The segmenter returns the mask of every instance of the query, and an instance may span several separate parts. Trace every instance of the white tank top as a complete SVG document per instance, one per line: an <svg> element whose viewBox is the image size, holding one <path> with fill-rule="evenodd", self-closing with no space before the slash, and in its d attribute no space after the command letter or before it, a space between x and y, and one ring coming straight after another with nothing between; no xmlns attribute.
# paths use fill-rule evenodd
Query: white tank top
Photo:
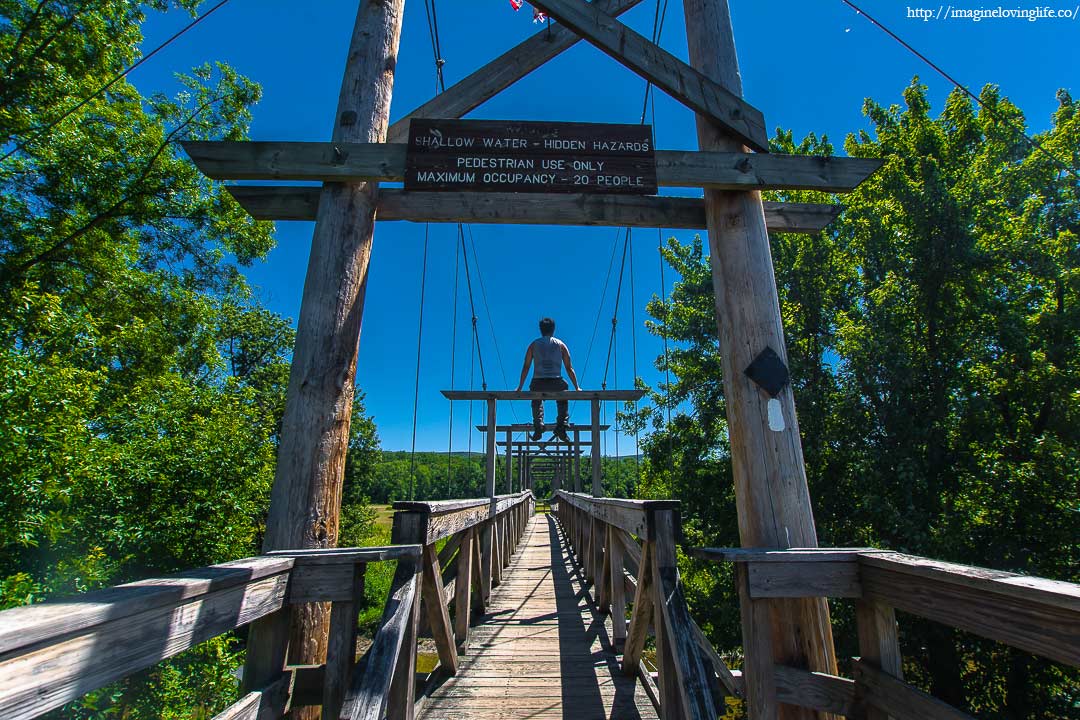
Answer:
<svg viewBox="0 0 1080 720"><path fill-rule="evenodd" d="M532 346L534 371L533 376L537 378L562 378L562 353L565 346L561 341L553 337L540 337L533 341Z"/></svg>

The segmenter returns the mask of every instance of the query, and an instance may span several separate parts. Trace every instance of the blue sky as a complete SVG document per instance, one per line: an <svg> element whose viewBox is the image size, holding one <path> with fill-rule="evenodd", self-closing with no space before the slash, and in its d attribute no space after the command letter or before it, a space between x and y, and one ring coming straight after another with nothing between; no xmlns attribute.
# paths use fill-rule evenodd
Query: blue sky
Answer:
<svg viewBox="0 0 1080 720"><path fill-rule="evenodd" d="M915 74L928 84L936 111L951 85L839 0L815 2L730 0L746 99L764 113L768 127L829 136L841 152L845 135L869 127L860 110L865 96L892 105ZM421 267L426 234L429 242L417 433L418 449L447 450L450 404L437 391L450 386L453 357L456 388L470 388L470 317L463 273L458 284L456 349L452 331L457 226L390 222L377 224L356 376L378 425L384 449L407 449L411 441ZM569 344L583 388L598 388L603 377L619 262L602 306L600 298L615 244L621 249L623 230L476 225L471 228L486 300L474 275L481 350L489 388L515 387L525 347L536 334L536 320L547 314L558 320L557 334ZM357 0L233 0L132 75L132 81L144 93L175 90L172 74L211 60L225 61L263 86L263 101L254 108L253 140L328 141ZM863 8L974 91L992 82L1025 111L1031 132L1047 129L1059 87L1080 95L1080 20L1042 18L1035 22L1018 19L930 21L909 17L909 9L939 7L878 0L861 0ZM472 113L473 118L631 123L639 121L645 82L583 41ZM515 13L506 0L436 3L447 86L537 31L528 8ZM661 292L656 230L633 232L633 297L628 268L618 315L617 368L609 370L608 387L631 387L635 352L637 373L652 385L662 379L652 365L663 346L643 329L646 301ZM313 223L283 222L277 225L278 247L246 273L266 307L295 320L298 313ZM435 94L434 65L423 1L407 0L391 120L403 115ZM692 113L661 93L657 96L655 138L659 149L695 149L696 141ZM678 57L687 57L681 2L667 8L661 44ZM176 11L152 15L145 27L147 52L191 19ZM453 449L481 448L480 434L467 434L468 404L455 404ZM656 3L646 0L622 18L641 33L651 35ZM501 407L498 422L527 420L528 406ZM1074 13L1075 0L1043 0L1041 7ZM959 1L958 9L996 8L999 4ZM588 406L577 404L572 420L588 422ZM633 452L633 438L620 439L619 453ZM694 233L665 231L663 235L689 240ZM1006 9L1034 7L1029 3L1005 2ZM609 433L606 452L615 453L615 437ZM479 367L473 366L473 386L480 387ZM480 422L483 411L477 404L472 424Z"/></svg>

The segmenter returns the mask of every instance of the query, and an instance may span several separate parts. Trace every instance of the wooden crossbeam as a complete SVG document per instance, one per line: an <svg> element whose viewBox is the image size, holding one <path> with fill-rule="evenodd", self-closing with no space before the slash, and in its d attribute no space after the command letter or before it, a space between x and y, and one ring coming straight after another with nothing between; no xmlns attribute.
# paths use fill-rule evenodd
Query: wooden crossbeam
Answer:
<svg viewBox="0 0 1080 720"><path fill-rule="evenodd" d="M534 426L530 423L515 423L507 425L499 425L495 428L497 432L531 432ZM566 428L568 432L572 432L576 431L587 432L591 430L591 425L576 423L569 423ZM553 423L546 423L542 426L544 431L552 431L557 426ZM479 424L474 427L481 432L486 432L488 428L484 425ZM603 425L598 429L605 431L610 429L610 425Z"/></svg>
<svg viewBox="0 0 1080 720"><path fill-rule="evenodd" d="M224 180L361 181L400 181L404 180L406 144L349 144L282 142L193 142L182 143L199 170L210 178ZM727 152L672 151L656 150L657 183L661 186L710 188L724 190L815 190L825 192L850 192L884 164L880 159Z"/></svg>
<svg viewBox="0 0 1080 720"><path fill-rule="evenodd" d="M488 224L522 224L668 228L673 229L704 229L706 225L704 202L699 198L617 195L418 192L384 189L379 194L376 219L386 221L438 222ZM232 186L228 190L252 216L260 220L315 220L321 188L304 186ZM823 229L836 218L842 207L834 205L791 203L764 203L766 224L772 232L814 233Z"/></svg>
<svg viewBox="0 0 1080 720"><path fill-rule="evenodd" d="M623 65L645 78L680 102L723 127L752 149L762 152L769 152L768 135L762 113L734 94L593 5L582 0L537 0L533 4Z"/></svg>
<svg viewBox="0 0 1080 720"><path fill-rule="evenodd" d="M579 36L566 27L555 25L542 30L466 77L389 126L387 142L405 142L408 132L408 121L412 118L460 118L581 40ZM643 0L594 0L597 7L614 16L620 15L638 4Z"/></svg>
<svg viewBox="0 0 1080 720"><path fill-rule="evenodd" d="M453 400L535 400L587 400L610 401L633 401L638 400L644 395L645 390L593 390L571 391L516 391L510 390L502 391L480 390L441 390L444 397Z"/></svg>

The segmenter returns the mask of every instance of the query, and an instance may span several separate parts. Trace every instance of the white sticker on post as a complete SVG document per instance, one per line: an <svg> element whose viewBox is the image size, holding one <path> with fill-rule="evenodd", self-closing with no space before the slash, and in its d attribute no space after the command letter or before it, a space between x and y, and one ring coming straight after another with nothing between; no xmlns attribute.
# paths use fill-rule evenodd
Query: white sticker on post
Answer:
<svg viewBox="0 0 1080 720"><path fill-rule="evenodd" d="M768 422L770 430L778 432L783 431L786 427L782 411L782 407L780 402L777 398L773 398L768 401L767 406Z"/></svg>

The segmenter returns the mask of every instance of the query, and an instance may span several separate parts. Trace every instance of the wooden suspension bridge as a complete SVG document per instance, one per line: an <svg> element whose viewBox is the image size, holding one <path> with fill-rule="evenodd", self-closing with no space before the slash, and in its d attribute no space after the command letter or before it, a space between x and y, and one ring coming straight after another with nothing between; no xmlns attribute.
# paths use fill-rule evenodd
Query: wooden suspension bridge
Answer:
<svg viewBox="0 0 1080 720"><path fill-rule="evenodd" d="M231 186L230 191L256 219L316 219L264 548L260 556L0 613L0 718L33 718L217 635L248 627L243 697L214 720L293 718L718 718L728 697L742 698L752 719L844 716L874 720L969 717L904 682L896 610L943 623L1067 665L1080 666L1080 586L868 548L819 548L808 495L767 232L817 232L837 215L837 206L762 203L758 189L852 190L879 166L875 160L771 155L762 114L743 100L726 0L684 0L690 62L674 57L616 19L642 0L533 0L559 24L541 31L390 126L388 119L404 0L362 0L345 69L332 143L189 143L186 149L212 179L321 181L322 188L281 185ZM340 491L372 234L376 221L566 224L698 228L708 230L742 548L696 548L683 545L678 501L605 498L599 441L601 402L637 400L641 391L529 392L448 390L447 397L487 402L485 498L394 504L392 546L336 549ZM700 151L654 151L616 158L638 173L628 185L703 187L699 199L562 188L558 193L410 189L410 121L460 118L582 39L695 111ZM744 659L739 671L728 667L696 623L685 599L677 565L679 549L703 561L730 564L739 599ZM514 442L514 426L497 424L497 402L532 400L588 400L591 418L563 442ZM396 563L389 595L372 644L357 656L357 615L369 564ZM835 656L827 599L848 598L856 605L859 654L844 677ZM538 512L529 458L547 457L551 512ZM431 637L439 659L433 672L416 672L420 637ZM500 444L507 456L506 493L497 494L496 458ZM582 452L589 450L589 493L583 492ZM406 190L380 189L379 182L405 179ZM645 662L651 641L656 662Z"/></svg>

